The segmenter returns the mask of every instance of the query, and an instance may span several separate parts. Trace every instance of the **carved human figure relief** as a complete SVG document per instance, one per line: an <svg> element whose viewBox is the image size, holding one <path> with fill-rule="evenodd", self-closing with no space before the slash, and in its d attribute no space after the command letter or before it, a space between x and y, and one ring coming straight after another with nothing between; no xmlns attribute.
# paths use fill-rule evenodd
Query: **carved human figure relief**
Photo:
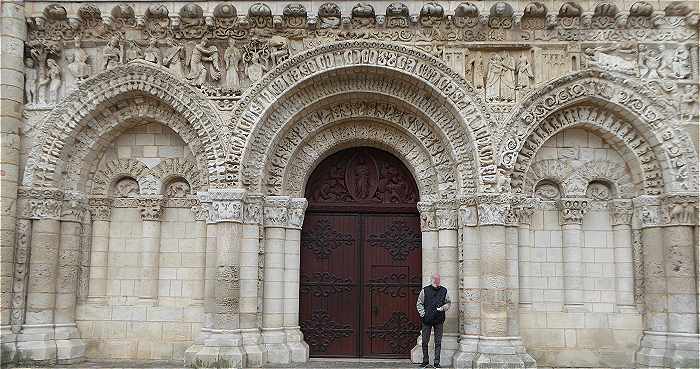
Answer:
<svg viewBox="0 0 700 369"><path fill-rule="evenodd" d="M688 48L682 45L677 47L674 52L671 64L672 76L678 79L683 79L688 78L691 72L690 65L690 54Z"/></svg>
<svg viewBox="0 0 700 369"><path fill-rule="evenodd" d="M610 190L606 184L598 182L594 182L589 185L587 191L587 197L592 198L590 199L601 201L605 201L610 200L611 196Z"/></svg>
<svg viewBox="0 0 700 369"><path fill-rule="evenodd" d="M188 183L184 181L176 181L169 184L165 192L165 196L172 198L179 198L186 197L190 192L190 187Z"/></svg>
<svg viewBox="0 0 700 369"><path fill-rule="evenodd" d="M640 74L642 78L655 79L659 79L664 77L663 71L665 68L665 64L663 51L657 47L644 47L643 45L639 47L641 51L640 54Z"/></svg>
<svg viewBox="0 0 700 369"><path fill-rule="evenodd" d="M81 46L81 40L77 34L74 40L74 44L75 50L70 60L66 60L70 62L67 66L69 71L78 82L79 83L90 76L92 72L92 68L89 64L89 58L87 53Z"/></svg>
<svg viewBox="0 0 700 369"><path fill-rule="evenodd" d="M43 96L43 101L48 104L58 103L59 98L60 88L62 84L62 70L55 59L48 58L46 61L47 66L46 77L39 81L39 88L44 91Z"/></svg>
<svg viewBox="0 0 700 369"><path fill-rule="evenodd" d="M683 120L692 120L698 113L698 85L692 84L690 85L686 85L680 94L679 99L679 111Z"/></svg>
<svg viewBox="0 0 700 369"><path fill-rule="evenodd" d="M626 43L621 44L616 44L609 46L601 46L593 48L589 48L585 49L584 54L588 64L607 71L612 71L632 75L637 75L637 48L634 44Z"/></svg>
<svg viewBox="0 0 700 369"><path fill-rule="evenodd" d="M224 61L226 69L226 74L225 87L231 90L239 90L240 88L239 66L242 59L242 53L240 49L235 46L235 41L232 37L229 40L229 45L224 54Z"/></svg>
<svg viewBox="0 0 700 369"><path fill-rule="evenodd" d="M213 80L219 80L220 76L219 52L216 46L211 46L207 47L208 39L205 35L193 48L188 64L190 68L190 72L186 78L191 85L198 86L203 86L209 77Z"/></svg>
<svg viewBox="0 0 700 369"><path fill-rule="evenodd" d="M560 198L560 193L559 189L557 185L551 182L547 181L541 181L535 189L535 196L543 200L552 201Z"/></svg>
<svg viewBox="0 0 700 369"><path fill-rule="evenodd" d="M514 80L514 73L515 67L511 56L506 53L502 54L494 53L490 57L488 63L485 88L487 101L501 101L510 102L514 100L514 91L515 87Z"/></svg>
<svg viewBox="0 0 700 369"><path fill-rule="evenodd" d="M527 57L525 54L521 54L518 60L516 65L517 81L517 89L526 89L531 86L532 81L534 81L534 75L531 66Z"/></svg>
<svg viewBox="0 0 700 369"><path fill-rule="evenodd" d="M104 48L103 53L102 70L106 70L114 67L122 63L122 52L120 42L118 37L119 36L115 34L110 40Z"/></svg>
<svg viewBox="0 0 700 369"><path fill-rule="evenodd" d="M148 46L144 52L144 60L151 63L157 64L161 64L162 56L161 52L157 45L157 41L155 38L150 40Z"/></svg>
<svg viewBox="0 0 700 369"><path fill-rule="evenodd" d="M36 104L38 99L37 92L37 79L38 75L36 70L35 65L34 59L30 58L24 58L25 70L25 81L24 85L25 97L28 104Z"/></svg>
<svg viewBox="0 0 700 369"><path fill-rule="evenodd" d="M182 79L184 76L183 62L185 58L185 52L184 48L180 44L173 40L170 40L170 45L171 47L167 55L162 59L162 64L170 70L178 79Z"/></svg>

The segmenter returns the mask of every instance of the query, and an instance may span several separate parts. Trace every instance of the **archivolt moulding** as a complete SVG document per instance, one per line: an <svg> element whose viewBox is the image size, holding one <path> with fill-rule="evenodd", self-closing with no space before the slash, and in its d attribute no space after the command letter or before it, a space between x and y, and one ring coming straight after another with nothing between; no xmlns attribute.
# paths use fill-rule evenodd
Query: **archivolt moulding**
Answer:
<svg viewBox="0 0 700 369"><path fill-rule="evenodd" d="M76 135L86 126L95 120L109 106L124 97L137 96L152 97L169 106L186 120L202 141L206 143L203 147L210 182L221 184L232 178L232 163L225 148L230 140L230 136L219 118L218 112L198 90L177 79L164 68L142 61L133 61L98 74L82 83L80 88L65 98L44 118L43 131L29 157L34 159L27 164L22 185L40 187L54 187L60 179L56 176L62 171L60 167L70 153Z"/></svg>
<svg viewBox="0 0 700 369"><path fill-rule="evenodd" d="M499 167L513 174L513 184L516 190L521 190L522 177L539 146L556 132L581 124L589 124L615 137L634 153L643 174L643 187L646 194L658 194L665 191L685 191L697 189L697 154L693 149L693 145L686 132L673 121L673 107L656 98L652 92L642 85L616 75L599 71L589 70L562 77L529 96L506 121L508 125L502 127L501 132L496 138L496 142L501 142L498 152ZM577 108L575 104L596 104Z"/></svg>
<svg viewBox="0 0 700 369"><path fill-rule="evenodd" d="M333 43L297 54L279 65L245 93L234 113L230 128L234 135L233 154L240 159L240 182L245 185L246 179L261 174L262 168L243 168L246 163L260 163L255 159L269 149L272 138L277 137L291 117L303 110L305 106L335 91L339 91L344 80L352 80L372 86L371 90L385 91L390 95L407 102L426 114L451 139L456 135L463 136L464 148L476 147L476 170L481 173L481 182L488 186L495 184L496 178L490 127L486 122L480 103L476 103L473 88L441 61L422 51L401 45L367 41L344 41ZM318 87L319 83L325 83L327 91ZM452 143L458 151L460 144ZM410 88L396 88L399 84ZM299 92L309 86L308 92Z"/></svg>

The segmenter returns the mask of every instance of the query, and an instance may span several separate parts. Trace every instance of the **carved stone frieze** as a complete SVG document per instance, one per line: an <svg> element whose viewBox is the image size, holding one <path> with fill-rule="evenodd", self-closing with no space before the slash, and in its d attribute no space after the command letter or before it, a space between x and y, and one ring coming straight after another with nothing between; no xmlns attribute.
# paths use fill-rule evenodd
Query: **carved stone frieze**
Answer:
<svg viewBox="0 0 700 369"><path fill-rule="evenodd" d="M512 196L505 194L479 194L476 198L479 225L507 225L511 220Z"/></svg>
<svg viewBox="0 0 700 369"><path fill-rule="evenodd" d="M48 189L28 188L20 187L17 194L18 202L18 217L26 219L34 219L51 218L60 219L64 195L62 191L54 189Z"/></svg>
<svg viewBox="0 0 700 369"><path fill-rule="evenodd" d="M576 224L580 225L586 212L588 211L589 203L588 199L584 198L563 198L558 201L558 207L560 211L560 221L561 225Z"/></svg>
<svg viewBox="0 0 700 369"><path fill-rule="evenodd" d="M675 194L667 194L663 196L661 211L663 223L666 225L686 225L693 226L697 225L697 219L698 195L691 193L679 193Z"/></svg>
<svg viewBox="0 0 700 369"><path fill-rule="evenodd" d="M61 219L64 221L68 221L82 223L89 223L89 218L88 199L84 194L73 192L65 192L61 212Z"/></svg>

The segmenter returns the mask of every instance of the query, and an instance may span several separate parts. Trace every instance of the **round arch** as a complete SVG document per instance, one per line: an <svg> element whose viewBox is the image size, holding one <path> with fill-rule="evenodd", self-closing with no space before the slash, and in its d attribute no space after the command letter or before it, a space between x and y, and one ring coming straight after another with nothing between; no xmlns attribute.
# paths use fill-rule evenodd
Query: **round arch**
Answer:
<svg viewBox="0 0 700 369"><path fill-rule="evenodd" d="M586 125L604 133L606 137L622 145L635 156L638 175L642 178L641 186L645 194L657 194L665 192L697 190L697 154L687 133L675 121L673 107L655 98L654 93L644 86L610 73L592 70L588 70L562 77L528 97L507 119L508 128L504 127L501 134L494 139L501 144L498 150L499 167L512 177L512 187L521 191L522 175L530 165L530 161L541 144L554 134L564 129L582 125Z"/></svg>
<svg viewBox="0 0 700 369"><path fill-rule="evenodd" d="M86 127L97 124L110 124L116 116L105 116L105 112L126 98L141 98L154 100L170 110L170 116L177 116L189 126L197 137L205 144L192 152L201 151L200 157L205 161L210 184L222 184L232 178L229 156L225 148L230 139L216 109L206 100L198 90L177 79L164 68L144 61L134 61L103 72L83 82L80 88L66 97L44 118L42 134L38 138L30 156L37 159L27 164L22 185L40 187L60 187L60 174L69 160L73 147L73 142ZM167 126L169 121L157 120ZM170 127L177 131L176 127Z"/></svg>
<svg viewBox="0 0 700 369"><path fill-rule="evenodd" d="M381 93L405 102L413 109L428 117L432 129L449 138L458 156L464 152L475 152L477 156L473 159L475 171L487 173L495 168L490 137L491 132L471 87L458 75L436 58L421 51L403 46L366 41L344 41L327 45L298 54L282 63L247 91L234 113L230 128L235 138L233 153L240 158L240 184L250 186L250 180L262 174L263 169L261 162L268 156L277 137L289 127L289 123L297 116L306 112L305 108L328 97L349 91ZM495 178L482 174L483 184L495 183Z"/></svg>

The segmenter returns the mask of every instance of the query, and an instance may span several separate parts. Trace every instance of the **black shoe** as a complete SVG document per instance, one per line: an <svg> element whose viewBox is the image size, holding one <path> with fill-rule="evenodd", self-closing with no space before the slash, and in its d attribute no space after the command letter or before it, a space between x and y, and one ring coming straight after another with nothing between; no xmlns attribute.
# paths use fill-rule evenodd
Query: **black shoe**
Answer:
<svg viewBox="0 0 700 369"><path fill-rule="evenodd" d="M434 366L434 368L441 368L440 364L438 363L436 363L432 366Z"/></svg>
<svg viewBox="0 0 700 369"><path fill-rule="evenodd" d="M419 366L420 368L424 368L428 366L430 364L427 362L422 362Z"/></svg>

